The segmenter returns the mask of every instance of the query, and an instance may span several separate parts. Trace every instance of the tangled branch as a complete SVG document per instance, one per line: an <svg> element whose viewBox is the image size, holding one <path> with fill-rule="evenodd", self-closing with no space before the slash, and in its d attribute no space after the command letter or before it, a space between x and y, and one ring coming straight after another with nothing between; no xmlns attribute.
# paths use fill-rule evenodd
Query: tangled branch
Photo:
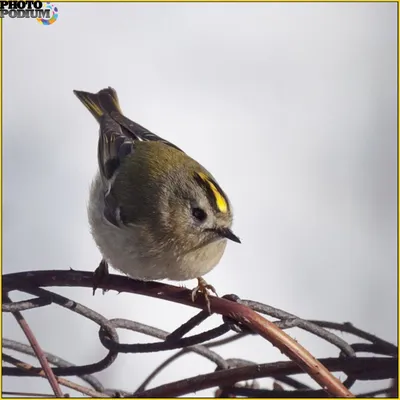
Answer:
<svg viewBox="0 0 400 400"><path fill-rule="evenodd" d="M286 312L251 300L242 300L234 295L226 295L221 298L210 297L212 312L222 315L222 322L219 326L196 335L184 336L209 317L204 299L200 297L192 303L190 290L161 283L136 281L122 276L110 275L105 283L99 285L100 288L149 296L203 309L171 334L155 327L124 319L109 319L81 304L48 290L43 287L93 287L93 273L71 270L67 271L33 271L3 275L3 312L10 312L17 318L28 339L31 347L3 337L3 362L14 366L3 366L3 375L16 376L40 376L48 379L56 397L62 396L60 385L72 388L91 397L177 397L207 388L218 387L217 395L221 397L247 396L252 397L325 397L329 396L354 397L350 389L357 380L382 380L397 377L397 347L375 336L354 327L349 323L342 324L322 321L308 321ZM109 352L103 359L95 363L77 366L43 351L29 327L21 312L40 307L46 307L53 304L63 307L93 321L99 325L99 341ZM116 359L119 353L146 353L178 349L177 353L162 363L134 392L105 389L92 374L108 368ZM277 347L288 357L290 361L261 364L239 359L224 359L212 349L249 335L260 335ZM147 389L151 380L161 371L177 359L192 351L216 364L216 371ZM293 327L297 327L321 338L339 349L338 357L317 360L303 347L283 331ZM160 339L156 343L120 343L117 328L127 329ZM34 367L5 353L5 348L38 357L41 368ZM265 377L274 378L275 382L273 389L260 389L256 380L251 386L243 386L241 382ZM292 375L307 373L319 384L320 389L315 389L300 382ZM364 341L350 344L330 331L335 330L351 333ZM15 290L31 294L36 297L26 301L12 302L9 294ZM84 387L66 380L61 376L80 376L91 388ZM332 371L342 371L348 376L343 383L332 375ZM376 393L393 393L393 388L385 388ZM272 322L265 318L261 314L278 319ZM236 332L228 337L219 338L231 331ZM360 352L372 355L359 357ZM287 385L291 390L284 390L282 384Z"/></svg>

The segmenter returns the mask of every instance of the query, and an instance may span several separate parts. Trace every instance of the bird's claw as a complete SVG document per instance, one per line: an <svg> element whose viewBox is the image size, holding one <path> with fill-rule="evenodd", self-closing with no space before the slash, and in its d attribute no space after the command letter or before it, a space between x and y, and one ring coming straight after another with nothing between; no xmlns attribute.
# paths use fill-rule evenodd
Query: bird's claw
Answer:
<svg viewBox="0 0 400 400"><path fill-rule="evenodd" d="M206 302L208 311L211 316L211 310L209 296L209 292L211 292L217 296L218 298L218 295L214 287L206 282L203 278L197 278L198 282L198 286L192 290L191 297L194 303L199 293L203 293Z"/></svg>

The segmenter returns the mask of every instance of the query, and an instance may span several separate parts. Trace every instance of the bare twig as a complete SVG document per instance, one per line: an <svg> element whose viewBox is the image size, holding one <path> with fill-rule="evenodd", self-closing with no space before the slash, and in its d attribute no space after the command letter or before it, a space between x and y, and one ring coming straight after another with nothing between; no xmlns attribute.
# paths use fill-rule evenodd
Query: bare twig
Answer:
<svg viewBox="0 0 400 400"><path fill-rule="evenodd" d="M11 396L28 397L35 397L48 398L52 398L57 397L53 394L36 393L32 392L25 392L7 391L2 391L2 395L4 396L7 395Z"/></svg>
<svg viewBox="0 0 400 400"><path fill-rule="evenodd" d="M166 384L141 392L134 393L134 397L175 397L217 386L223 387L235 384L237 382L266 377L278 377L282 375L303 373L296 363L289 361L264 364L260 364L235 368L197 376ZM367 372L376 368L381 368L386 371L391 367L392 372L397 363L397 360L385 358L364 358L360 359L354 358L346 360L346 371L349 373L363 371ZM333 359L320 359L321 363L332 371L341 371L343 360Z"/></svg>
<svg viewBox="0 0 400 400"><path fill-rule="evenodd" d="M18 342L14 340L3 338L2 343L3 349L8 349L32 356L35 356L33 349L28 345ZM55 355L48 352L44 352L47 359L51 364L62 367L76 367L75 365L65 360L60 357ZM97 378L92 375L80 375L79 378L91 385L93 389L99 392L104 392L104 387Z"/></svg>
<svg viewBox="0 0 400 400"><path fill-rule="evenodd" d="M56 397L63 397L63 394L59 385L49 364L45 355L38 342L29 325L25 319L19 311L11 312L17 321L28 340L36 355L43 369L45 375ZM8 294L3 294L3 299L10 303L12 302Z"/></svg>
<svg viewBox="0 0 400 400"><path fill-rule="evenodd" d="M293 360L330 394L340 397L354 397L351 392L304 348L271 322L267 320L246 306L223 299L210 296L210 304L212 311L229 317L245 325L265 338L278 348L286 355ZM173 301L192 306L200 307L205 310L207 305L204 298L200 296L193 303L190 290L155 282L143 282L130 279L128 287L125 277L109 275L106 284L99 284L99 288L121 291L133 292L153 297L162 298L169 301ZM40 282L40 286L78 286L93 287L93 273L78 271L35 271L29 273L29 283ZM25 273L7 275L17 277L22 281L27 278ZM12 290L10 279L6 281L5 276L3 283L8 290Z"/></svg>
<svg viewBox="0 0 400 400"><path fill-rule="evenodd" d="M89 319L100 326L99 340L110 351L105 358L94 364L76 366L49 353L43 353L49 362L57 366L52 369L59 383L60 376L74 375L87 381L95 390L97 397L127 397L132 396L132 391L105 388L90 374L110 367L120 352L130 353L162 351L177 348L182 349L158 367L137 390L133 395L143 397L166 397L177 396L212 387L220 387L217 391L219 397L251 396L286 397L326 397L328 392L333 396L349 389L358 380L383 380L397 377L397 347L348 323L340 324L323 321L308 321L282 310L252 300L242 300L234 295L226 295L221 298L210 297L212 312L221 314L223 323L216 327L195 335L187 335L191 330L210 316L204 310L206 305L201 297L193 303L189 291L183 288L152 282L142 282L119 276L111 276L100 288L140 294L204 309L177 328L171 334L160 329L134 321L118 318L110 320L85 306L41 287L52 286L93 287L93 273L72 271L34 271L3 276L3 293L17 290L36 296L32 299L13 303L9 302L3 304L3 312L14 312L52 305L58 305ZM210 349L249 336L247 340L258 333L285 352L294 361L265 364L257 364L251 361L237 358L225 359ZM216 364L216 371L146 390L146 387L154 376L176 359L192 351ZM300 328L341 349L338 358L316 360L283 331L295 327ZM156 337L161 341L149 343L119 343L117 330L121 328ZM22 376L45 376L43 369L33 367L15 359L20 367L3 366L3 375ZM293 376L304 371L320 380L320 384L327 381L331 386L322 390L317 390L298 381ZM36 352L29 346L3 338L3 347L34 356ZM348 332L362 340L350 344L327 329ZM271 389L262 389L254 378L271 377L276 381ZM327 371L342 371L348 376L342 384L331 380L332 375ZM257 312L279 319L271 322L260 316ZM393 379L391 393L397 393L397 379ZM223 337L230 330L238 333L233 336ZM375 357L359 357L359 353L367 353ZM285 390L278 382L288 385L289 389ZM375 392L382 393L388 390L385 383L385 388ZM243 382L252 380L251 385Z"/></svg>
<svg viewBox="0 0 400 400"><path fill-rule="evenodd" d="M108 397L101 393L89 388L87 388L63 378L55 377L57 384L60 384L74 390L92 397L102 397L100 398ZM33 367L29 364L21 361L7 354L2 354L3 361L10 363L23 370L24 370L32 375L37 375L46 378L45 371L33 372ZM56 396L57 397L64 397L62 396Z"/></svg>

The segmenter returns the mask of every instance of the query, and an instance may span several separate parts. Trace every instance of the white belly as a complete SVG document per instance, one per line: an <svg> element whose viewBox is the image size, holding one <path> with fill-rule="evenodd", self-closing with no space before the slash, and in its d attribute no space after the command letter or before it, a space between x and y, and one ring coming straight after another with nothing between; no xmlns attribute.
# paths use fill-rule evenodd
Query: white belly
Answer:
<svg viewBox="0 0 400 400"><path fill-rule="evenodd" d="M167 279L180 281L200 277L206 274L218 264L224 252L226 245L226 239L215 242L187 254L165 253L154 251L150 257L143 256L136 246L137 238L142 228L129 226L117 227L113 225L104 218L104 199L102 183L98 174L94 180L91 187L88 214L92 235L104 259L114 268L135 279L144 280L152 280ZM210 254L215 255L210 258Z"/></svg>

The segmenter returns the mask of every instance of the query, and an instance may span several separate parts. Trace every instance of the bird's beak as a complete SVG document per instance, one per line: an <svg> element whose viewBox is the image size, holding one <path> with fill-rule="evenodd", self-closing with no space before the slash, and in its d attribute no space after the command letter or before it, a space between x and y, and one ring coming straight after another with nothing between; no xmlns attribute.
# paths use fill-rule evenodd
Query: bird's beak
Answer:
<svg viewBox="0 0 400 400"><path fill-rule="evenodd" d="M219 236L229 239L237 243L241 243L240 239L228 228L220 228L216 229L216 233L217 232Z"/></svg>

